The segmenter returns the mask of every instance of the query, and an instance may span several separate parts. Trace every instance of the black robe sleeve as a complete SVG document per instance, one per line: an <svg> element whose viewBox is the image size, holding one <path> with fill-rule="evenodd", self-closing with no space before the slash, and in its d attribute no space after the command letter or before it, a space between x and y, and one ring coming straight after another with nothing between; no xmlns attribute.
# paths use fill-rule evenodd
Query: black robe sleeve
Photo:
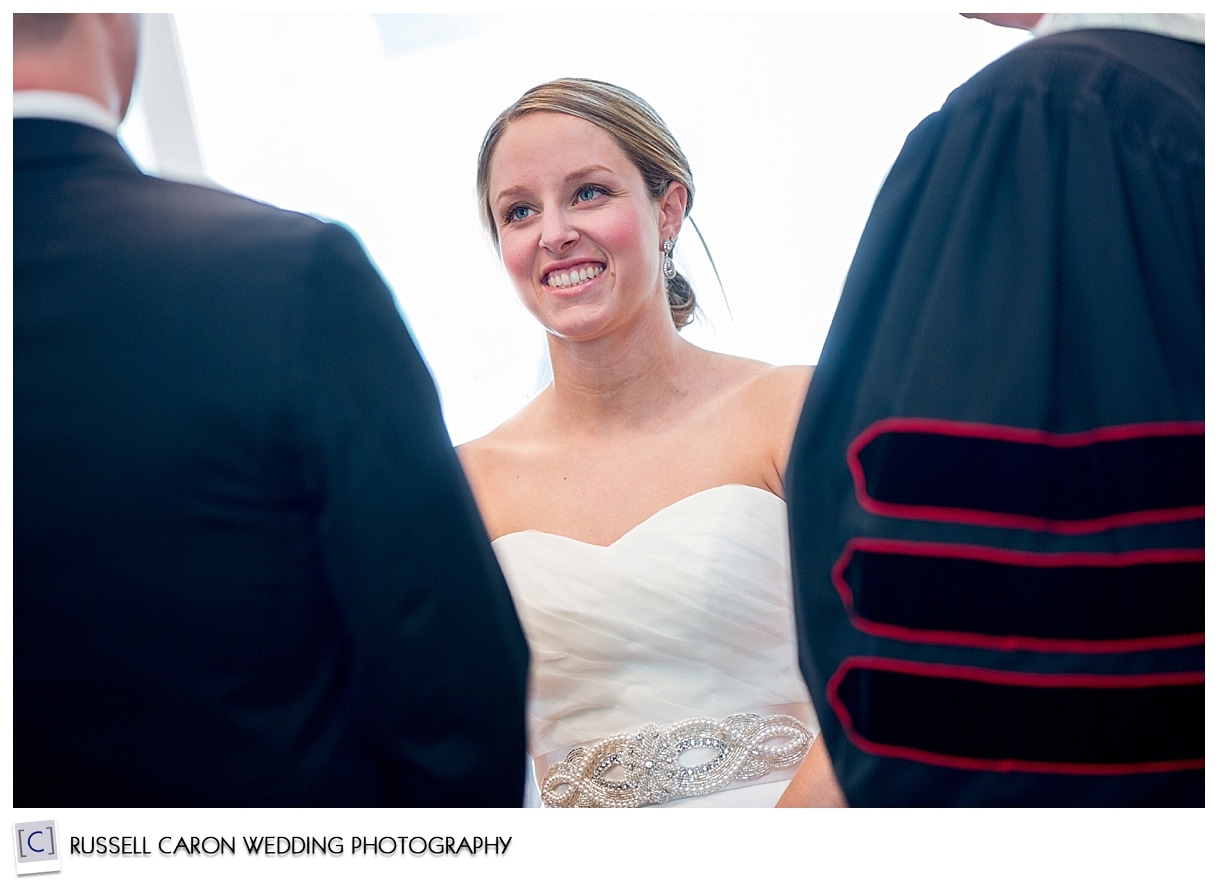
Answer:
<svg viewBox="0 0 1218 882"><path fill-rule="evenodd" d="M841 784L851 805L1064 805L1203 804L1204 754L1203 418L1204 414L1204 46L1149 34L1095 29L1034 39L982 70L910 134L877 199L859 245L805 405L787 477L801 661Z"/></svg>

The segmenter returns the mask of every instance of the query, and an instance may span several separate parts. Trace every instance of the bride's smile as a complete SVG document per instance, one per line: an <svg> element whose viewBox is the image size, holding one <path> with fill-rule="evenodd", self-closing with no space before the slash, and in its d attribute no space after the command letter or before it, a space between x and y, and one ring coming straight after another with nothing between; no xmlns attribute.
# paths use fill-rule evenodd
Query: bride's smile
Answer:
<svg viewBox="0 0 1218 882"><path fill-rule="evenodd" d="M544 284L552 288L560 288L569 289L596 278L602 273L604 266L600 264L591 264L589 265L575 266L559 269L548 270L544 276Z"/></svg>

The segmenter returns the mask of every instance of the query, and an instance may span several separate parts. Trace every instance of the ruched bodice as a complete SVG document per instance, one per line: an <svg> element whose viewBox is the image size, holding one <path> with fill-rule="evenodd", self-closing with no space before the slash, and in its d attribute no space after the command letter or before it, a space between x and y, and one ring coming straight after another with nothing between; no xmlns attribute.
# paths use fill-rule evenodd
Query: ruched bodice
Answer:
<svg viewBox="0 0 1218 882"><path fill-rule="evenodd" d="M785 502L768 491L733 483L702 491L664 508L606 548L538 531L507 534L493 544L508 581L532 652L529 716L530 750L536 757L650 724L665 724L691 717L712 717L798 704L809 714L808 694L797 665ZM781 787L772 795L753 794L750 798L772 805ZM741 796L728 793L703 798L740 802Z"/></svg>

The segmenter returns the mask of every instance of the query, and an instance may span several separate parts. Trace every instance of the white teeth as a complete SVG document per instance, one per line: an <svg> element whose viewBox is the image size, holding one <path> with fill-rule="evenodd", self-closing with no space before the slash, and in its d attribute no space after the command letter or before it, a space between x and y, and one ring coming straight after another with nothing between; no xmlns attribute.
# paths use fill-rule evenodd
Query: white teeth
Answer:
<svg viewBox="0 0 1218 882"><path fill-rule="evenodd" d="M586 266L574 272L570 271L560 271L552 273L546 278L546 285L555 288L564 288L587 281L596 277L602 272L603 268L599 266Z"/></svg>

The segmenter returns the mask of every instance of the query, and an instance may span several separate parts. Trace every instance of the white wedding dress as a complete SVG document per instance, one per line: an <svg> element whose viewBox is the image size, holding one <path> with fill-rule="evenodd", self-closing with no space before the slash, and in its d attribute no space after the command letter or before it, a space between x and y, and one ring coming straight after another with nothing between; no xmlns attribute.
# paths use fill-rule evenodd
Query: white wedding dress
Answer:
<svg viewBox="0 0 1218 882"><path fill-rule="evenodd" d="M540 771L565 757L570 748L655 724L663 726L691 717L723 718L737 713L789 714L818 731L806 687L798 669L785 503L769 491L733 483L698 492L659 511L606 548L535 530L501 536L492 543L510 586L532 653L528 715L530 751ZM794 770L793 766L751 784L665 803L674 806L774 806Z"/></svg>

